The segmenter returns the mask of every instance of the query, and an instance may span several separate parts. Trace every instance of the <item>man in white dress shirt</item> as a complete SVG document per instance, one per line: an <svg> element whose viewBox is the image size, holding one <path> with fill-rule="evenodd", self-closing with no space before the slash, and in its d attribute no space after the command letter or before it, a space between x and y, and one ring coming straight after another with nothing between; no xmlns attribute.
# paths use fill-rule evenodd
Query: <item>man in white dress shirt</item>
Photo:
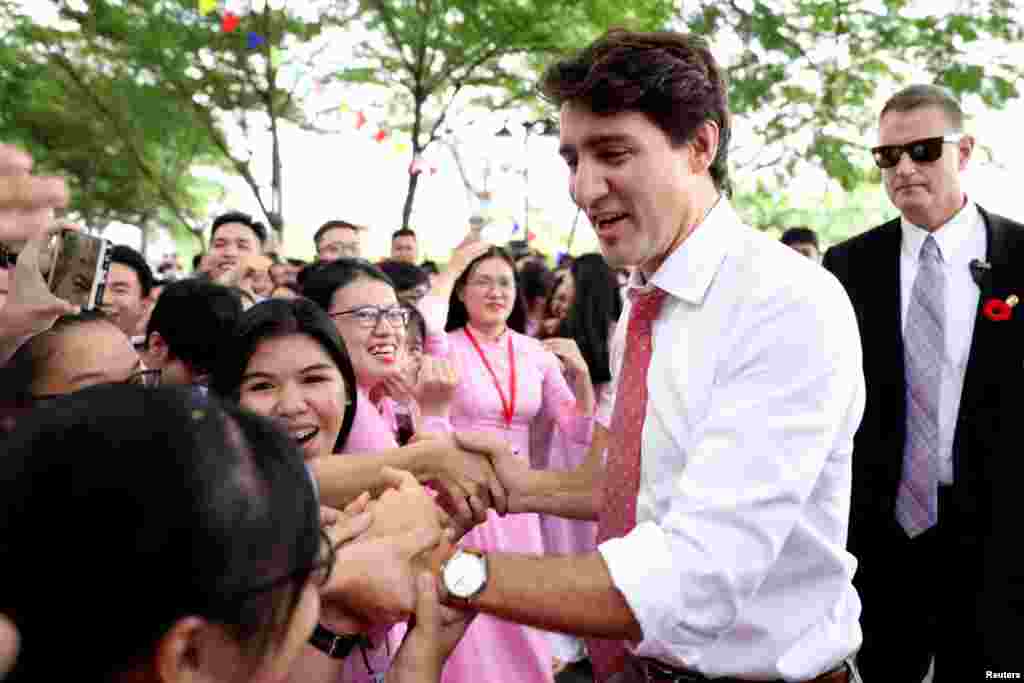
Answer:
<svg viewBox="0 0 1024 683"><path fill-rule="evenodd" d="M635 527L585 555L542 558L490 553L476 570L457 553L441 570L441 585L473 608L525 624L629 643L622 669L596 673L616 681L775 681L844 683L853 679L848 662L861 643L859 599L851 583L857 562L845 549L851 485L851 452L864 401L861 349L853 309L839 282L819 266L743 223L727 200L726 158L731 124L721 71L701 38L682 34L611 31L577 56L554 65L544 77L544 93L561 107L560 152L570 168L570 193L593 224L610 267L635 267L629 289L665 292L648 341L634 339L631 317L638 306L627 301L616 334L612 381L622 395L602 405L588 462L574 472L530 471L512 457L494 463L509 493L509 509L604 520L614 507L635 501ZM608 444L608 470L618 472L631 433L637 435L639 477L633 491L617 475L604 478L603 453ZM639 382L629 382L632 359L646 355L650 366ZM636 388L647 388L645 409L636 414ZM629 416L642 418L642 433Z"/></svg>

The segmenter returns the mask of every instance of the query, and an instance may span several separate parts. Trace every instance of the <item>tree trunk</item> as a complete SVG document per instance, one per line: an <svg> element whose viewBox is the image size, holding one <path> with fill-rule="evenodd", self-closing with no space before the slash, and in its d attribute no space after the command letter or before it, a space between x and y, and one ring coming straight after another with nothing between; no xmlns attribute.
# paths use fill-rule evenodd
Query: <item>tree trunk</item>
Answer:
<svg viewBox="0 0 1024 683"><path fill-rule="evenodd" d="M148 217L139 225L141 235L140 248L140 252L144 260L146 259L149 245L149 234Z"/></svg>
<svg viewBox="0 0 1024 683"><path fill-rule="evenodd" d="M408 230L419 178L419 173L409 173L407 192L403 208L402 221L402 228Z"/></svg>

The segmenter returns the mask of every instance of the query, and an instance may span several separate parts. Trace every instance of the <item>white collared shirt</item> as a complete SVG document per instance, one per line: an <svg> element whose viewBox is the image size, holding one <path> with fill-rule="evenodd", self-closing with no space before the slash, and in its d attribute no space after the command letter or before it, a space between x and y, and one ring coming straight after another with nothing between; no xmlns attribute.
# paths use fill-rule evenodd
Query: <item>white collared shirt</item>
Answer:
<svg viewBox="0 0 1024 683"><path fill-rule="evenodd" d="M859 332L849 298L837 280L821 266L743 224L724 199L652 277L650 282L670 293L653 328L653 352L647 379L649 395L642 437L642 464L636 528L625 537L606 541L599 548L615 584L629 604L645 635L634 652L708 675L800 681L818 676L855 652L861 642L860 601L851 583L857 560L845 550L851 494L853 437L863 414L865 393ZM630 304L626 302L612 349L613 384L621 371ZM603 403L597 419L609 427L614 395Z"/></svg>
<svg viewBox="0 0 1024 683"><path fill-rule="evenodd" d="M981 292L970 271L970 262L975 259L986 260L986 233L983 219L974 202L968 202L953 218L933 233L939 250L945 282L945 355L941 369L939 417L939 478L942 483L953 484L953 444L963 385ZM919 253L929 232L901 218L902 239L900 260L902 329L905 336L907 316L913 285L919 269Z"/></svg>

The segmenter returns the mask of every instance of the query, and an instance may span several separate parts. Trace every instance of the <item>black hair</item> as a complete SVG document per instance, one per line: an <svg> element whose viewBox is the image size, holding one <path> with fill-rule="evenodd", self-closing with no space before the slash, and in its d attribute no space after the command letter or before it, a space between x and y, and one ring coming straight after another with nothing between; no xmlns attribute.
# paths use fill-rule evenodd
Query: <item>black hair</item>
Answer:
<svg viewBox="0 0 1024 683"><path fill-rule="evenodd" d="M407 228L403 228L396 231L392 233L392 241L400 237L411 237L415 239L417 238L415 231Z"/></svg>
<svg viewBox="0 0 1024 683"><path fill-rule="evenodd" d="M213 241L216 235L217 230L223 225L231 223L237 223L245 225L255 233L261 246L266 243L268 236L266 227L261 223L248 214L236 211L232 211L219 216L213 221L210 240Z"/></svg>
<svg viewBox="0 0 1024 683"><path fill-rule="evenodd" d="M505 249L499 246L492 246L483 254L472 261L456 281L450 298L448 315L445 327L445 331L454 331L462 328L469 322L468 311L459 296L465 287L468 280L478 264L489 259L498 258L504 260L508 264L512 271L516 287L513 309L507 321L508 327L516 332L525 333L527 318L527 308L513 259Z"/></svg>
<svg viewBox="0 0 1024 683"><path fill-rule="evenodd" d="M813 229L803 226L788 228L782 235L780 241L787 246L800 243L808 243L813 244L816 249L819 247L819 243L817 234Z"/></svg>
<svg viewBox="0 0 1024 683"><path fill-rule="evenodd" d="M347 408L335 447L335 453L343 450L352 426L357 406L357 396L355 372L346 347L334 324L321 307L307 299L269 299L253 306L240 317L233 335L214 373L212 387L220 395L237 399L246 369L259 343L268 339L297 334L309 336L316 341L333 360L344 380Z"/></svg>
<svg viewBox="0 0 1024 683"><path fill-rule="evenodd" d="M425 260L419 267L429 274L438 275L440 272L436 262L429 260Z"/></svg>
<svg viewBox="0 0 1024 683"><path fill-rule="evenodd" d="M575 258L571 268L575 291L573 302L566 317L559 325L558 336L574 339L588 367L591 379L594 385L611 381L609 360L610 332L622 313L622 304L616 275L599 253L588 253Z"/></svg>
<svg viewBox="0 0 1024 683"><path fill-rule="evenodd" d="M147 664L161 638L180 620L193 615L224 626L256 661L292 618L303 589L320 563L319 507L313 483L294 442L268 420L183 389L116 385L93 387L58 399L24 419L6 444L0 475L0 556L6 558L0 610L13 621L21 635L21 652L7 682L72 680L113 681ZM88 615L88 627L79 628L54 651L55 614ZM69 525L69 510L78 533L58 533Z"/></svg>
<svg viewBox="0 0 1024 683"><path fill-rule="evenodd" d="M342 258L335 261L316 264L304 270L305 276L299 280L303 295L316 303L325 311L329 311L332 299L336 291L345 287L358 279L374 279L386 283L394 289L396 284L378 267L365 259L353 258Z"/></svg>
<svg viewBox="0 0 1024 683"><path fill-rule="evenodd" d="M0 395L5 403L20 408L32 405L31 386L44 371L56 351L55 342L68 332L84 324L102 323L117 328L99 309L83 310L78 314L62 316L47 330L32 337L22 345L0 371Z"/></svg>
<svg viewBox="0 0 1024 683"><path fill-rule="evenodd" d="M152 311L146 330L146 343L147 349L153 332L158 332L167 344L170 355L187 363L193 371L202 374L212 372L216 366L218 354L230 340L235 326L243 311L243 305L237 293L220 284L193 279L186 279L169 284L162 293Z"/></svg>
<svg viewBox="0 0 1024 683"><path fill-rule="evenodd" d="M116 245L111 250L111 263L119 263L132 269L136 274L140 287L142 298L148 297L154 284L154 278L152 270L142 255L137 251L126 245Z"/></svg>
<svg viewBox="0 0 1024 683"><path fill-rule="evenodd" d="M288 258L287 261L288 265L301 268L307 266L307 262L302 259L294 258Z"/></svg>
<svg viewBox="0 0 1024 683"><path fill-rule="evenodd" d="M519 274L523 295L529 307L538 299L547 299L549 295L554 289L554 277L552 271L543 263L532 258L524 264Z"/></svg>
<svg viewBox="0 0 1024 683"><path fill-rule="evenodd" d="M613 28L575 55L552 64L543 75L540 88L545 98L557 106L570 102L582 104L600 116L632 111L642 113L669 137L673 146L679 147L691 141L700 124L711 121L719 128L719 146L708 172L716 187L728 195L730 190L727 161L731 130L727 85L723 71L711 52L706 38L699 35L665 31L643 33Z"/></svg>
<svg viewBox="0 0 1024 683"><path fill-rule="evenodd" d="M394 260L385 260L376 265L393 281L396 291L405 291L429 282L429 276L421 267L411 264Z"/></svg>
<svg viewBox="0 0 1024 683"><path fill-rule="evenodd" d="M192 267L193 271L198 270L204 256L205 256L205 252L198 252L193 256L192 263Z"/></svg>
<svg viewBox="0 0 1024 683"><path fill-rule="evenodd" d="M348 229L358 233L361 229L359 226L343 220L330 220L319 227L314 236L314 245L318 246L321 239L325 233L333 229Z"/></svg>

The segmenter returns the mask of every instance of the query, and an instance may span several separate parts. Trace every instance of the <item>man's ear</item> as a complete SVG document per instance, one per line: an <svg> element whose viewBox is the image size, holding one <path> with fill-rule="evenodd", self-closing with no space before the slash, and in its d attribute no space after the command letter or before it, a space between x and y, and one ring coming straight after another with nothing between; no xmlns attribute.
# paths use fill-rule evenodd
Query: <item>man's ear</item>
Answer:
<svg viewBox="0 0 1024 683"><path fill-rule="evenodd" d="M701 173L707 171L716 159L718 149L720 141L720 130L718 124L709 120L701 123L695 131L690 146L692 150L691 159L691 168L694 172Z"/></svg>
<svg viewBox="0 0 1024 683"><path fill-rule="evenodd" d="M204 683L215 678L213 674L217 667L215 663L221 655L217 651L225 652L236 651L238 646L229 639L223 628L198 617L191 616L180 619L160 638L155 649L153 663L154 672L161 683Z"/></svg>
<svg viewBox="0 0 1024 683"><path fill-rule="evenodd" d="M169 347L159 332L155 331L148 336L146 346L149 357L153 360L159 362L161 366L167 362L170 355Z"/></svg>

